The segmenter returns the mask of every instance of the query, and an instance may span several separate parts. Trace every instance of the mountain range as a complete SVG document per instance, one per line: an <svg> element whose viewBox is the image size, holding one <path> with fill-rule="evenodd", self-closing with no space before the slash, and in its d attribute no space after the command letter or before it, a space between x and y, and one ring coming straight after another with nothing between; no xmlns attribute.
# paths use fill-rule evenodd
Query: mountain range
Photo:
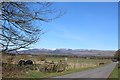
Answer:
<svg viewBox="0 0 120 80"><path fill-rule="evenodd" d="M17 52L20 54L27 54L38 55L42 54L53 55L71 55L84 56L114 56L115 52L114 50L95 50L81 49L73 49L75 50L71 49L54 49L56 50L48 49L30 49L28 50L22 50Z"/></svg>

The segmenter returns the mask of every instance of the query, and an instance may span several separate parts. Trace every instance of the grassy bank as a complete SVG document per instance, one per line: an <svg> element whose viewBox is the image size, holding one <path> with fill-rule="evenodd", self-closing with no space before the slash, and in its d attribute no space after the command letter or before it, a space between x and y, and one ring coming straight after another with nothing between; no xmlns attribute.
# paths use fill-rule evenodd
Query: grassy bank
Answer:
<svg viewBox="0 0 120 80"><path fill-rule="evenodd" d="M48 78L52 77L59 76L71 73L78 72L91 69L95 68L97 67L90 67L86 68L81 68L73 69L69 69L65 71L61 72L50 72L52 73L46 72L42 72L30 71L24 76L22 77L35 78Z"/></svg>
<svg viewBox="0 0 120 80"><path fill-rule="evenodd" d="M35 78L48 78L52 77L61 76L67 74L78 72L92 69L104 66L106 65L101 65L103 66L90 67L84 68L70 69L67 70L62 72L57 72L59 73L55 72L57 73L53 72L49 73L50 72L42 72L30 71L25 75L21 77Z"/></svg>
<svg viewBox="0 0 120 80"><path fill-rule="evenodd" d="M120 69L118 69L118 63L112 72L109 77L108 80L114 79L113 78L118 78L118 72L120 72ZM119 70L119 71L118 70Z"/></svg>

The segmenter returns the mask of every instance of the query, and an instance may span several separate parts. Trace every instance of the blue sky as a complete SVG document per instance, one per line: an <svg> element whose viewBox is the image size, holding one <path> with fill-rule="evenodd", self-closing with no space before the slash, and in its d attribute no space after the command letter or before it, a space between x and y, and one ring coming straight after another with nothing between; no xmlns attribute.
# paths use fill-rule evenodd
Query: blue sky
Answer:
<svg viewBox="0 0 120 80"><path fill-rule="evenodd" d="M105 3L95 2L88 2L90 3L84 2L86 3L80 2L57 2L59 3L54 3L54 7L57 8L63 8L66 12L66 14L59 18L48 23L37 23L35 24L40 25L43 30L47 32L43 35L41 37L40 41L33 45L32 47L35 48L46 48L51 49L58 48L62 48L81 49L91 49L110 50L116 50L118 47L118 5L117 3L103 2Z"/></svg>

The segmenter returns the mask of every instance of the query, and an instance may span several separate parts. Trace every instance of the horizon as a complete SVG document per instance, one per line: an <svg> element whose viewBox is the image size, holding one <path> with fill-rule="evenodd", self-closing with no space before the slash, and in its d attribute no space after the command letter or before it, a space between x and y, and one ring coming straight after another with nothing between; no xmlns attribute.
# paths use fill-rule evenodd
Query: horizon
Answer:
<svg viewBox="0 0 120 80"><path fill-rule="evenodd" d="M21 49L17 51L27 50L38 49L44 49L53 50L60 49L64 49L69 50L67 49L78 50L92 50L105 51L115 51L117 50L113 50L101 49L78 49L66 48L53 48L55 49L47 48L31 48L27 49Z"/></svg>

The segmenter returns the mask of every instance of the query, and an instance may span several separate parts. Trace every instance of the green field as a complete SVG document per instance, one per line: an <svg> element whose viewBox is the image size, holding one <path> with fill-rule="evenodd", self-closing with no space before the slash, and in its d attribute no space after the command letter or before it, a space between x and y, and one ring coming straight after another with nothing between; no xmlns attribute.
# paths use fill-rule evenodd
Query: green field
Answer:
<svg viewBox="0 0 120 80"><path fill-rule="evenodd" d="M79 62L77 63L85 62L90 63L88 62L96 63L101 62L108 63L112 61L108 59L102 59L104 60L100 59L89 59L77 58L68 58L68 60L66 61L71 62L76 62L74 63ZM57 62L61 60L64 60L66 58L62 58L50 57L45 58L49 61L56 61Z"/></svg>

